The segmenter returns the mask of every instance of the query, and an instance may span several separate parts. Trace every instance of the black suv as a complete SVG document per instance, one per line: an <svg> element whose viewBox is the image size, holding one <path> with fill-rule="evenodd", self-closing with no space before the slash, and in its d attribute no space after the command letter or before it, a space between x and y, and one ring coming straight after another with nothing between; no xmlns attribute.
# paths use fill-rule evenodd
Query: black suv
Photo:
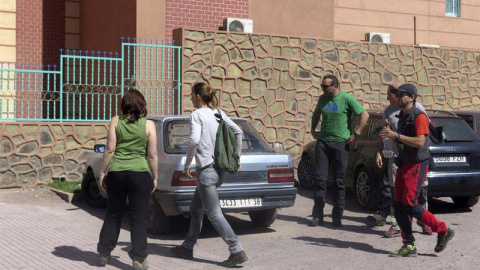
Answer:
<svg viewBox="0 0 480 270"><path fill-rule="evenodd" d="M473 206L478 202L480 193L480 140L470 127L464 120L453 113L444 111L426 110L434 126L443 126L444 143L437 145L431 143L430 147L431 157L430 168L427 175L428 181L428 196L433 197L451 197L456 205ZM357 146L351 148L345 184L354 191L358 204L364 208L374 208L378 201L379 194L378 189L378 184L381 180L381 170L375 165L375 156L379 138L378 133L383 128L382 113L369 111L370 117L366 127L357 141ZM314 141L305 146L302 155L297 171L300 184L305 187L309 188L313 185L314 173L313 167L315 163L314 156L316 142ZM356 122L351 124L356 127ZM354 122L359 120L354 118Z"/></svg>

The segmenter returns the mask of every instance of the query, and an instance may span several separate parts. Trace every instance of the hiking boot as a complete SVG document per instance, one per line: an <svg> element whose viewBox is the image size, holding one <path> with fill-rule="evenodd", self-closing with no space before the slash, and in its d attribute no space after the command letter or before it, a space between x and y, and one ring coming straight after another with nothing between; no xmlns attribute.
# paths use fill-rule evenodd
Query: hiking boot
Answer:
<svg viewBox="0 0 480 270"><path fill-rule="evenodd" d="M100 254L99 261L99 265L102 266L106 266L109 262L111 258L111 255L110 254L106 254L104 255Z"/></svg>
<svg viewBox="0 0 480 270"><path fill-rule="evenodd" d="M414 244L404 244L401 248L397 250L390 253L389 256L390 257L417 257L417 250Z"/></svg>
<svg viewBox="0 0 480 270"><path fill-rule="evenodd" d="M437 239L437 244L435 247L435 252L439 252L443 251L446 247L448 243L454 236L455 235L455 231L451 229L447 229L447 233L443 234L438 234Z"/></svg>
<svg viewBox="0 0 480 270"><path fill-rule="evenodd" d="M132 265L134 270L147 270L149 267L149 265L146 258L142 260L140 259L135 259L132 261Z"/></svg>
<svg viewBox="0 0 480 270"><path fill-rule="evenodd" d="M381 226L385 225L386 221L386 217L385 217L379 213L381 212L377 212L373 215L369 215L367 218L368 223L372 226Z"/></svg>
<svg viewBox="0 0 480 270"><path fill-rule="evenodd" d="M193 259L193 249L189 249L183 246L176 246L170 249L170 250L172 254L179 258L186 259L190 260Z"/></svg>
<svg viewBox="0 0 480 270"><path fill-rule="evenodd" d="M239 252L234 254L231 254L227 260L220 263L220 265L224 267L231 268L235 267L237 264L241 264L249 260L245 252L243 250Z"/></svg>
<svg viewBox="0 0 480 270"><path fill-rule="evenodd" d="M417 221L417 225L419 225L422 229L422 234L428 235L432 235L433 233L432 228L429 226L425 224L418 220Z"/></svg>
<svg viewBox="0 0 480 270"><path fill-rule="evenodd" d="M324 223L323 219L318 218L314 217L316 218L313 218L309 221L308 226L314 227L317 226L322 226Z"/></svg>
<svg viewBox="0 0 480 270"><path fill-rule="evenodd" d="M390 238L397 237L401 235L401 230L395 228L395 226L391 226L384 234L384 235L386 238Z"/></svg>

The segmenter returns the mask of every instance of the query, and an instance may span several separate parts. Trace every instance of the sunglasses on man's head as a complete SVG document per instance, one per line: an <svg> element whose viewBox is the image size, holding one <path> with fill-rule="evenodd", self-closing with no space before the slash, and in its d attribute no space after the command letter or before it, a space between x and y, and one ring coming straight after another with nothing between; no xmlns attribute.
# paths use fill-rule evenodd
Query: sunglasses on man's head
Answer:
<svg viewBox="0 0 480 270"><path fill-rule="evenodd" d="M325 90L326 89L327 89L332 86L334 86L334 84L327 85L325 84L321 84L321 88Z"/></svg>

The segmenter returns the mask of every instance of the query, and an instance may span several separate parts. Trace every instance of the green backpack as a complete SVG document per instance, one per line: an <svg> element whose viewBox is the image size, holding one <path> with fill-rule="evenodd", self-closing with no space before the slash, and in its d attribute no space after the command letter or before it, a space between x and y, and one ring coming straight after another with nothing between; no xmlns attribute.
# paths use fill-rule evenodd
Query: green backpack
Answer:
<svg viewBox="0 0 480 270"><path fill-rule="evenodd" d="M223 171L231 173L236 173L239 168L239 157L236 150L236 144L235 135L230 127L226 123L222 118L221 113L218 109L216 114L214 114L219 125L217 130L214 154L214 161L217 168Z"/></svg>

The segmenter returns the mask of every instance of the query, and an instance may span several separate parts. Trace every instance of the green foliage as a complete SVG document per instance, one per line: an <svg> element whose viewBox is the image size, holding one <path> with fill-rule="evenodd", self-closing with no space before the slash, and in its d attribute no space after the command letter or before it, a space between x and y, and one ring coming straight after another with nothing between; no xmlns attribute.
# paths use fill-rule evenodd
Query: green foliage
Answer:
<svg viewBox="0 0 480 270"><path fill-rule="evenodd" d="M69 182L62 178L55 178L54 177L53 182L47 184L46 186L59 190L70 193L74 193L81 192L81 181L77 181Z"/></svg>

